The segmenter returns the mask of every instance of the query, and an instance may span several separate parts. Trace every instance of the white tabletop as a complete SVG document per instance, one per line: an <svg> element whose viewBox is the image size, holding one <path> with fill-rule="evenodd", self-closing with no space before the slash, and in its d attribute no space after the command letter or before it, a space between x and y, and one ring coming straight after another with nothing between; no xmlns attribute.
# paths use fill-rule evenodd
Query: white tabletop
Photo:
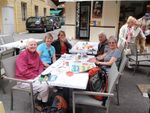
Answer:
<svg viewBox="0 0 150 113"><path fill-rule="evenodd" d="M0 48L10 49L11 48L17 48L22 49L26 47L26 43L28 39L23 39L25 40L21 40L9 43L1 45L0 44ZM38 42L42 41L42 39L34 39Z"/></svg>
<svg viewBox="0 0 150 113"><path fill-rule="evenodd" d="M98 49L98 42L88 42L84 41L81 41L77 42L69 52L72 53L83 53L83 52L87 54L96 54Z"/></svg>
<svg viewBox="0 0 150 113"><path fill-rule="evenodd" d="M80 70L81 71L87 70L89 68L95 67L95 64L88 62L86 61L90 58L94 56L89 56L85 58L83 58L77 59L77 55L66 54L64 55L54 63L50 66L42 73L43 75L49 73L51 73L52 77L57 77L56 80L53 81L53 80L48 81L48 84L54 86L66 87L71 88L82 89L86 89L89 77L88 72L77 72L73 72L73 75L71 76L67 75L67 72L69 72L73 71L72 68L73 65L76 64L80 67L78 68L82 68L81 70L79 69L78 71ZM83 67L81 66L85 65L85 62L86 64L86 65L83 70Z"/></svg>

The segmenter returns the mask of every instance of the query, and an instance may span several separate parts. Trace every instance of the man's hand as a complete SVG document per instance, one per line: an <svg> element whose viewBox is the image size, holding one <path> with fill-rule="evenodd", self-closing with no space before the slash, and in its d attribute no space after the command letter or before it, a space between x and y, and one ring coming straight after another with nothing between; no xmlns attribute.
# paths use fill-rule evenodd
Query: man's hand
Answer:
<svg viewBox="0 0 150 113"><path fill-rule="evenodd" d="M91 58L87 61L90 62L94 62L95 63L97 61L96 58Z"/></svg>

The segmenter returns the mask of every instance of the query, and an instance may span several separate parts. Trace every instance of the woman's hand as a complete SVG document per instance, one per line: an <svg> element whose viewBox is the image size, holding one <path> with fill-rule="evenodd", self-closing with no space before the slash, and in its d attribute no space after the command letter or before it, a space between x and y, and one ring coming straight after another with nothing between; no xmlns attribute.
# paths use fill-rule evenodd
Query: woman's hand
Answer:
<svg viewBox="0 0 150 113"><path fill-rule="evenodd" d="M42 63L44 64L44 67L45 69L50 66L50 65L46 63Z"/></svg>
<svg viewBox="0 0 150 113"><path fill-rule="evenodd" d="M100 63L100 62L96 60L95 64L99 65Z"/></svg>

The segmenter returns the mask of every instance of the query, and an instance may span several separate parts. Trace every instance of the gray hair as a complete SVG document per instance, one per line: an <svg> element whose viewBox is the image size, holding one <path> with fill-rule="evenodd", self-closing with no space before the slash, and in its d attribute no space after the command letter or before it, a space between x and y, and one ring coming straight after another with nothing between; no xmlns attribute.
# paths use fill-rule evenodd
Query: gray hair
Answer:
<svg viewBox="0 0 150 113"><path fill-rule="evenodd" d="M112 40L116 42L117 44L117 38L116 37L112 35L112 36L109 37L108 41Z"/></svg>
<svg viewBox="0 0 150 113"><path fill-rule="evenodd" d="M30 39L27 39L26 46L27 48L31 42L36 42L36 43L38 42L34 39L32 38L28 38Z"/></svg>
<svg viewBox="0 0 150 113"><path fill-rule="evenodd" d="M98 38L101 34L102 35L107 39L106 34L104 32L100 32L98 36Z"/></svg>

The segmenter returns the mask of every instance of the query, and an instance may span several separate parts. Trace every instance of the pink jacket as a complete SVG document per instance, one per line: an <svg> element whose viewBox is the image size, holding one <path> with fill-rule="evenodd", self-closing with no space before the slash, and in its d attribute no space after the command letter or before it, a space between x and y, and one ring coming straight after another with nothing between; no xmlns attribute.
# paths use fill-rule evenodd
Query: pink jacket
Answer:
<svg viewBox="0 0 150 113"><path fill-rule="evenodd" d="M41 61L38 53L37 52L31 53L33 52L28 51L28 49L25 50L19 54L19 55L16 60L16 78L22 79L25 80L30 79L34 79L36 77L43 71L44 67L42 61Z"/></svg>

